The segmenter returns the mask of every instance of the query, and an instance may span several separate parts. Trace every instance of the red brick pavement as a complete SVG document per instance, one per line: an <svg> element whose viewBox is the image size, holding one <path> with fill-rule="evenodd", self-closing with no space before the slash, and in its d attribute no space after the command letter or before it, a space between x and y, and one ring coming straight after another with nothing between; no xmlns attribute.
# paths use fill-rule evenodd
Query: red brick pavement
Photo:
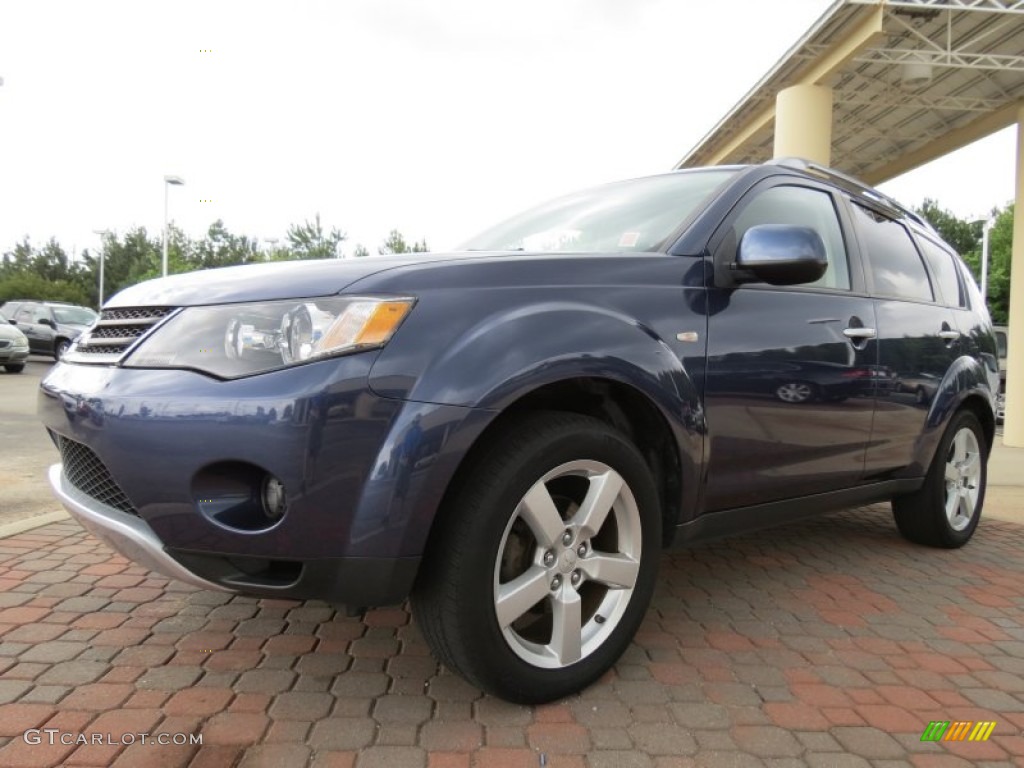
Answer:
<svg viewBox="0 0 1024 768"><path fill-rule="evenodd" d="M486 696L436 665L404 608L377 609L360 619L346 618L324 603L256 599L195 590L133 566L68 520L0 540L0 766L302 766L459 768L545 765L629 768L633 766L1002 766L1024 764L1024 527L985 520L969 546L953 553L916 547L898 538L885 507L877 506L667 555L662 560L659 588L642 630L614 670L582 694L544 707L520 707ZM998 724L988 743L923 744L919 737L930 720L995 720ZM121 744L138 733L201 735L203 744ZM61 744L61 734L101 738L103 743ZM38 744L25 743L27 729L54 729L54 744L42 730Z"/></svg>

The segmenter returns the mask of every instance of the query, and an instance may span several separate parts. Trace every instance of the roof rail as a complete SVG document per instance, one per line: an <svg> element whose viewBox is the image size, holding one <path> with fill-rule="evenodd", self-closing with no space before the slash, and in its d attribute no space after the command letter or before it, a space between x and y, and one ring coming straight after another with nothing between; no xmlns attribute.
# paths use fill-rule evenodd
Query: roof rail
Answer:
<svg viewBox="0 0 1024 768"><path fill-rule="evenodd" d="M776 165L816 174L832 181L852 192L856 193L885 208L891 213L905 216L926 230L936 233L930 222L919 214L903 205L894 199L854 177L831 168L799 157L780 157L766 161L764 165Z"/></svg>

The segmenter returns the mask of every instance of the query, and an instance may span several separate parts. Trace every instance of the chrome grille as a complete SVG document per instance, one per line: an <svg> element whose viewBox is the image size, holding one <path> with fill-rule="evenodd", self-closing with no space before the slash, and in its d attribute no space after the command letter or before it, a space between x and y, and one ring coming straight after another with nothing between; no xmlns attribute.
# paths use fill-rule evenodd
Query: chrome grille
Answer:
<svg viewBox="0 0 1024 768"><path fill-rule="evenodd" d="M62 458L64 474L71 485L90 497L121 511L134 515L139 514L124 492L118 485L97 455L89 448L83 444L51 432Z"/></svg>
<svg viewBox="0 0 1024 768"><path fill-rule="evenodd" d="M156 324L176 310L172 307L131 307L129 308L115 308L103 310L98 321L78 338L74 346L64 359L71 362L105 363L118 362L128 349L151 330Z"/></svg>
<svg viewBox="0 0 1024 768"><path fill-rule="evenodd" d="M12 343L8 340L0 340L0 348L7 348Z"/></svg>

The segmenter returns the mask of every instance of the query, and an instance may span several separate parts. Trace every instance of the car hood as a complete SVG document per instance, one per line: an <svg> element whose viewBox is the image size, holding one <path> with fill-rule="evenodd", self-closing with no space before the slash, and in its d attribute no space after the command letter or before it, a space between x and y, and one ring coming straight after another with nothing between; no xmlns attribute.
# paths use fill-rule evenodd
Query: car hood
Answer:
<svg viewBox="0 0 1024 768"><path fill-rule="evenodd" d="M151 280L125 289L106 302L105 308L141 306L185 306L312 297L338 293L356 281L381 272L409 265L473 258L483 254L461 252L444 254L415 254L331 260L272 262L198 271Z"/></svg>
<svg viewBox="0 0 1024 768"><path fill-rule="evenodd" d="M26 338L22 332L16 327L12 325L4 319L0 325L0 339L11 340L25 339Z"/></svg>

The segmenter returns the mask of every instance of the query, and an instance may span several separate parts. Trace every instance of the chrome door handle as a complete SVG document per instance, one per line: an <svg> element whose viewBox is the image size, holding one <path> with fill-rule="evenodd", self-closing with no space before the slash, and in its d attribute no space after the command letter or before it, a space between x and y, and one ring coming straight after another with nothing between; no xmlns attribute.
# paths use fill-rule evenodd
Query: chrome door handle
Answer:
<svg viewBox="0 0 1024 768"><path fill-rule="evenodd" d="M961 337L961 333L957 330L944 330L939 332L939 337L944 340L951 341L957 340Z"/></svg>
<svg viewBox="0 0 1024 768"><path fill-rule="evenodd" d="M843 335L850 339L862 340L867 339L873 339L877 337L876 329L864 327L850 327L843 330Z"/></svg>

